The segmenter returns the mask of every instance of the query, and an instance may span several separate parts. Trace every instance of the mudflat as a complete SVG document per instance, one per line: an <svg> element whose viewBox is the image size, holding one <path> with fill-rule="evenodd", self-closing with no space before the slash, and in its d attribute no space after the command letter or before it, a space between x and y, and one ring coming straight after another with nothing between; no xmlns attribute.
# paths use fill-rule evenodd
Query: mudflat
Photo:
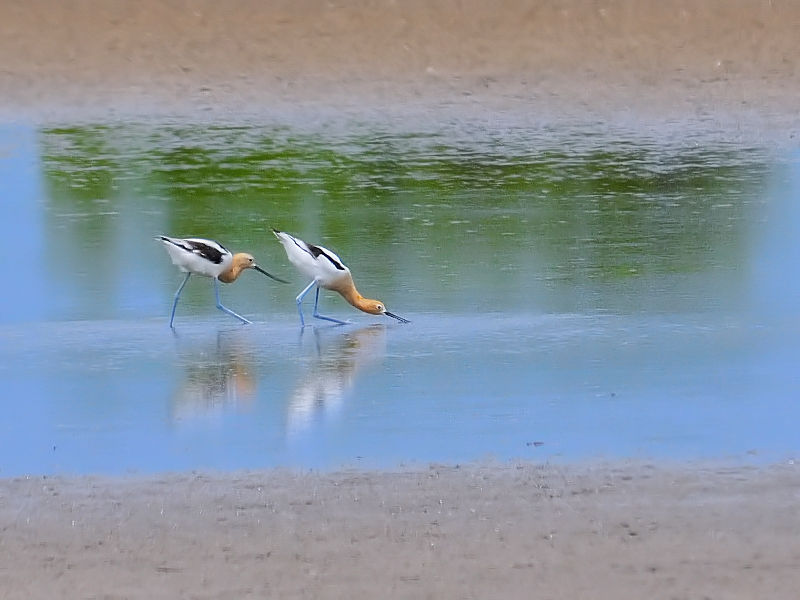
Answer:
<svg viewBox="0 0 800 600"><path fill-rule="evenodd" d="M4 598L230 598L253 597L310 598L633 598L794 598L800 582L800 510L800 470L794 463L768 468L699 465L665 466L628 463L562 466L525 464L438 466L395 472L296 473L280 471L222 474L183 474L115 479L85 477L59 478L30 477L0 481L0 586Z"/></svg>
<svg viewBox="0 0 800 600"><path fill-rule="evenodd" d="M179 116L201 119L284 118L291 113L303 121L353 116L444 118L526 119L535 121L629 119L633 114L646 120L674 122L701 121L711 128L770 130L792 136L798 125L796 101L800 78L797 32L800 25L800 4L776 0L609 0L605 2L509 0L488 3L477 0L336 1L300 0L214 2L210 0L115 2L95 0L9 0L0 4L0 114L7 119L55 120Z"/></svg>

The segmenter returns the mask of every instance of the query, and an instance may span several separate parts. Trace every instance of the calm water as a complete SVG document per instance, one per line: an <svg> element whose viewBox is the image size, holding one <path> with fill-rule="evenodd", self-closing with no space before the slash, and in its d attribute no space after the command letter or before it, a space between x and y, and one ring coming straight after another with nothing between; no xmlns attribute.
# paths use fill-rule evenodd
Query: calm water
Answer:
<svg viewBox="0 0 800 600"><path fill-rule="evenodd" d="M166 123L159 125L87 125L46 129L0 126L0 179L3 183L4 288L0 318L0 477L28 473L114 473L285 466L302 468L381 467L418 462L486 459L577 460L587 458L743 459L756 462L789 459L800 451L800 276L800 155L708 136L673 137L576 127L573 131L443 124L437 132L398 131L357 124L341 128L231 127ZM331 247L348 263L363 294L381 299L411 325L358 313L329 292L322 299L323 312L353 320L349 326L300 329L293 298L307 283L294 272L268 228L274 226ZM213 237L235 251L249 250L266 269L293 282L282 286L251 271L222 291L224 303L256 322L245 327L215 309L211 281L192 277L178 308L175 334L166 326L172 296L181 279L154 234Z"/></svg>

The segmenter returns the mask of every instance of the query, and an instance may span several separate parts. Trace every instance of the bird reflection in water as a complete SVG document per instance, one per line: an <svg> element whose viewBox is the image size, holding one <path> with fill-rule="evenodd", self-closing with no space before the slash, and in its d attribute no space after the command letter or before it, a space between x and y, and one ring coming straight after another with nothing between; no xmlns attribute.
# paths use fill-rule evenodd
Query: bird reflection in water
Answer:
<svg viewBox="0 0 800 600"><path fill-rule="evenodd" d="M386 351L385 326L382 324L365 327L356 331L346 332L339 330L314 330L315 356L290 396L287 413L287 434L291 436L301 434L318 418L327 419L338 413L347 394L353 386L360 371L370 364L380 361L384 356ZM329 333L335 337L335 342L325 347L326 338L330 338Z"/></svg>
<svg viewBox="0 0 800 600"><path fill-rule="evenodd" d="M193 343L179 354L184 370L182 383L173 398L172 419L178 421L202 417L212 417L217 416L228 410L246 408L252 404L256 390L256 380L251 364L251 352L245 335L235 331L218 331L214 342L206 343Z"/></svg>

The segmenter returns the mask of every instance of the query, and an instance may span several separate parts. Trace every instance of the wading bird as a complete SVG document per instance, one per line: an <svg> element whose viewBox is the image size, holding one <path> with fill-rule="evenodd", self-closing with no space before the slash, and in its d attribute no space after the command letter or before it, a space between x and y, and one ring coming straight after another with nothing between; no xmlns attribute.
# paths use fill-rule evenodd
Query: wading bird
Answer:
<svg viewBox="0 0 800 600"><path fill-rule="evenodd" d="M222 305L219 294L219 281L226 283L233 283L244 270L252 268L273 279L283 283L287 282L270 274L256 264L253 256L246 253L233 254L216 241L199 238L174 238L166 236L155 237L163 243L172 261L186 276L175 294L169 325L172 329L177 305L182 291L192 274L213 278L217 308L238 319L245 324L251 324L249 320Z"/></svg>
<svg viewBox="0 0 800 600"><path fill-rule="evenodd" d="M319 291L320 287L337 292L354 307L369 314L389 316L403 323L408 323L408 320L386 310L385 306L381 301L364 298L355 287L350 270L346 267L335 253L323 247L307 243L287 233L273 229L274 234L282 244L291 263L304 275L313 279L296 298L302 328L305 324L302 308L302 301L311 289L316 287L316 292L313 317L341 324L347 323L318 313Z"/></svg>

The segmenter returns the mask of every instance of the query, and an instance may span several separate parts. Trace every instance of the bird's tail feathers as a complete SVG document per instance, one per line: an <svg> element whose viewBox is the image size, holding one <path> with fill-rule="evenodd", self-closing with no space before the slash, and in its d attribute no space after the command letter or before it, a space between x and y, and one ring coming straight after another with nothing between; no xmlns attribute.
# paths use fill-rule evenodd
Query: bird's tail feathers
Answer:
<svg viewBox="0 0 800 600"><path fill-rule="evenodd" d="M160 235L153 238L157 241L161 241L165 243L174 245L183 249L185 249L184 246L179 243L179 240L174 239L164 235Z"/></svg>

